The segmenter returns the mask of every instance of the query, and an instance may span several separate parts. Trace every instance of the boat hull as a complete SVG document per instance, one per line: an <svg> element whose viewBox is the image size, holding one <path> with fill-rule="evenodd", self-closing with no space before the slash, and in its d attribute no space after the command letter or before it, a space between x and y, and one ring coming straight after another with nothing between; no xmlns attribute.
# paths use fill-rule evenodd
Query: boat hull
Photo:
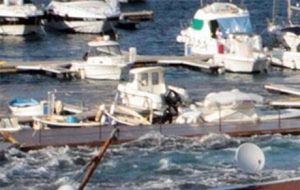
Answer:
<svg viewBox="0 0 300 190"><path fill-rule="evenodd" d="M111 64L113 65L107 64L100 64L94 63L96 64L90 63L73 63L72 66L72 70L75 70L81 74L79 75L85 75L82 78L94 79L99 80L116 80L125 79L129 71L130 67L130 65L122 64Z"/></svg>
<svg viewBox="0 0 300 190"><path fill-rule="evenodd" d="M18 116L39 116L44 114L44 106L42 104L38 104L38 105L29 106L22 108L18 107L10 106L9 107L12 112L13 115Z"/></svg>
<svg viewBox="0 0 300 190"><path fill-rule="evenodd" d="M249 73L262 72L266 70L267 70L267 59L265 58L253 58L241 57L233 55L229 55L223 54L225 55L217 55L214 57L215 61L215 63L222 65L223 65L226 71L238 73Z"/></svg>
<svg viewBox="0 0 300 190"><path fill-rule="evenodd" d="M41 32L41 28L40 25L32 25L20 24L16 24L14 25L0 25L0 35L12 35L19 36L32 34L36 33L40 33Z"/></svg>
<svg viewBox="0 0 300 190"><path fill-rule="evenodd" d="M300 54L299 52L295 52L282 50L274 50L272 54L272 63L278 66L279 66L292 69L299 70L300 68Z"/></svg>
<svg viewBox="0 0 300 190"><path fill-rule="evenodd" d="M89 21L82 21L84 20L76 21L71 21L61 20L55 21L55 19L54 19L50 21L46 21L45 25L46 25L47 28L55 29L55 30L68 32L83 33L97 34L102 33L110 32L112 29L112 28L109 22L105 20Z"/></svg>

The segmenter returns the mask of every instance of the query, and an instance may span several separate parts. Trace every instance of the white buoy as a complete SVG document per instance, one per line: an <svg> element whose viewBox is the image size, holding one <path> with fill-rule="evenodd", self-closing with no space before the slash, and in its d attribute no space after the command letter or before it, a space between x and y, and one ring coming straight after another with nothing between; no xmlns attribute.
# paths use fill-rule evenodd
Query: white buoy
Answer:
<svg viewBox="0 0 300 190"><path fill-rule="evenodd" d="M260 172L263 168L265 164L265 157L263 151L256 145L252 143L245 143L241 145L240 145L236 152L236 159L238 167L244 172L248 173L253 174Z"/></svg>
<svg viewBox="0 0 300 190"><path fill-rule="evenodd" d="M73 186L69 184L66 184L61 186L57 189L60 190L75 190L77 189Z"/></svg>

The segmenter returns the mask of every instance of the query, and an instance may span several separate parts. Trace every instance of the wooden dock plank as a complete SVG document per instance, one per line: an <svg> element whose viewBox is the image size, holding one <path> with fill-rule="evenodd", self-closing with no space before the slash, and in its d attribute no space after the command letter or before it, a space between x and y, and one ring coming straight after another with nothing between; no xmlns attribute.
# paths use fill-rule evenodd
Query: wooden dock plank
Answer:
<svg viewBox="0 0 300 190"><path fill-rule="evenodd" d="M293 134L297 135L300 134L300 125L299 120L291 119L290 120L274 121L270 122L258 123L232 124L225 124L220 127L218 124L212 125L172 125L174 124L166 125L144 126L118 126L119 130L120 130L118 140L116 143L120 143L135 140L144 135L151 132L159 132L163 135L170 136L202 137L211 133L223 134L227 134L234 137L239 137L256 135L277 134L275 133L288 134ZM26 129L10 134L10 137L20 144L17 145L22 149L32 149L41 148L49 146L63 146L67 145L71 146L84 145L89 145L91 146L103 143L109 136L114 127L103 126L102 127L86 128L60 128L45 130L34 131L33 129Z"/></svg>
<svg viewBox="0 0 300 190"><path fill-rule="evenodd" d="M266 90L272 91L288 94L293 95L300 96L300 89L298 88L288 87L290 86L279 84L269 84L264 86Z"/></svg>

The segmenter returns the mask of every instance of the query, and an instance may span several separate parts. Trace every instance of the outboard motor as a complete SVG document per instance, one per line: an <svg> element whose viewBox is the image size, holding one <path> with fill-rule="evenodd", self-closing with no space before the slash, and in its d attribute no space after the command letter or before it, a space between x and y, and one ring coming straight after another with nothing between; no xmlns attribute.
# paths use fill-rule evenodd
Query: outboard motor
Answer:
<svg viewBox="0 0 300 190"><path fill-rule="evenodd" d="M164 110L161 123L166 123L167 121L171 124L174 116L178 116L178 110L177 108L182 101L181 102L181 98L178 93L173 90L170 90L170 89L165 93L164 98L166 105L167 103L167 108Z"/></svg>
<svg viewBox="0 0 300 190"><path fill-rule="evenodd" d="M165 93L164 97L165 101L168 106L173 106L177 107L182 101L181 102L181 98L179 94L173 90L170 90L170 89Z"/></svg>

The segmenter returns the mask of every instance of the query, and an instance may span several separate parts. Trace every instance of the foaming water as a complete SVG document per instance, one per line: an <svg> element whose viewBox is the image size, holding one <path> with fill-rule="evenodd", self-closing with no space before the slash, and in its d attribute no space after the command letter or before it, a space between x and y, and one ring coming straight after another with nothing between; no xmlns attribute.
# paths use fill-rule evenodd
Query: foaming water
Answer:
<svg viewBox="0 0 300 190"><path fill-rule="evenodd" d="M128 143L121 145L115 145L111 146L107 153L103 162L97 169L89 185L89 189L194 189L204 189L229 185L233 185L274 180L295 177L300 175L298 165L300 165L298 157L296 152L299 152L299 138L294 136L264 136L258 137L233 139L225 135L209 135L201 139L193 138L168 137L157 134L150 133L133 142ZM54 189L63 184L68 183L78 186L83 175L84 169L91 157L98 153L98 148L79 147L77 148L61 147L63 148L49 148L26 152L22 152L13 148L4 151L5 158L0 161L1 166L0 185L5 189L36 189L40 188L47 189ZM266 155L266 166L262 173L255 175L250 175L242 173L237 167L234 159L236 147L245 142L254 142L260 146ZM289 160L289 162L282 162L282 160ZM216 144L222 144L222 146L216 146Z"/></svg>

